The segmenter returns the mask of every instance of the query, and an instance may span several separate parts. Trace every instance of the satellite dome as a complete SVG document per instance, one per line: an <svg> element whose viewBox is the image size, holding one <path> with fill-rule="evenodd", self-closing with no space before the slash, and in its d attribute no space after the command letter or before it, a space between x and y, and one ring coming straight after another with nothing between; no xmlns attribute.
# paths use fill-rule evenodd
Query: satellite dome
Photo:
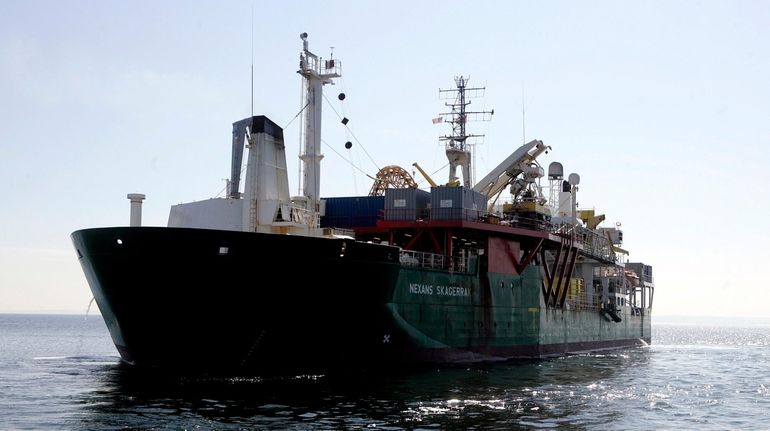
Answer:
<svg viewBox="0 0 770 431"><path fill-rule="evenodd" d="M555 180L563 178L563 167L561 163L557 162L553 162L549 164L548 175L549 179Z"/></svg>

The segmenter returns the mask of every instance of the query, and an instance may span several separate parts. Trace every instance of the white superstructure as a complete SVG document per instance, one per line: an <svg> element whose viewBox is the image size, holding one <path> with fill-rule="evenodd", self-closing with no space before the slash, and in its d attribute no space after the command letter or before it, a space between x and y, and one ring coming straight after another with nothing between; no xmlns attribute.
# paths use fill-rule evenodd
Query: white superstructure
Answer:
<svg viewBox="0 0 770 431"><path fill-rule="evenodd" d="M228 181L227 196L171 206L168 227L179 227L320 236L319 219L320 185L321 137L322 87L340 75L341 65L339 60L330 59L325 61L308 50L307 33L302 33L303 49L300 55L300 68L297 72L304 77L305 95L302 111L304 118L302 164L303 186L302 196L290 197L286 161L283 129L264 116L255 116L233 123L231 177ZM240 188L244 147L248 149L243 192Z"/></svg>

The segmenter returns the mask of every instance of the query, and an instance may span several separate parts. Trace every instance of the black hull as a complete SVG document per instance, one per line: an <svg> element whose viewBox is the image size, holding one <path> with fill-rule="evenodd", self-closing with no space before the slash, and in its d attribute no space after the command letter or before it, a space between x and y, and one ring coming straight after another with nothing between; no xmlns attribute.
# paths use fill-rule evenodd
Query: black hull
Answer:
<svg viewBox="0 0 770 431"><path fill-rule="evenodd" d="M73 232L72 238L93 294L123 360L137 366L188 369L266 369L340 366L383 357L383 338L389 318L385 305L398 270L398 248L354 242L349 240L194 229L141 227L89 229ZM226 254L219 254L222 247L227 249Z"/></svg>

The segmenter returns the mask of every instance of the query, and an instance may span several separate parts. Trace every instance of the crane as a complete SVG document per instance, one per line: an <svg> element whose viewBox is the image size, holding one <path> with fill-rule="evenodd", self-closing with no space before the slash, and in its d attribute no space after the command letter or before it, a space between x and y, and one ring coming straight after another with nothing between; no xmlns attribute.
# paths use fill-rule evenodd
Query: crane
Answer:
<svg viewBox="0 0 770 431"><path fill-rule="evenodd" d="M429 183L431 187L437 187L437 185L427 173L421 168L417 162L416 161L413 165L422 175L428 182Z"/></svg>
<svg viewBox="0 0 770 431"><path fill-rule="evenodd" d="M532 178L526 178L521 181L515 179L523 173L534 172L532 164L540 154L551 148L539 140L533 140L528 143L520 147L481 180L473 187L474 191L484 194L489 199L489 209L493 208L498 196L503 192L508 185L513 184L512 190L512 194L517 194L526 188L526 180Z"/></svg>

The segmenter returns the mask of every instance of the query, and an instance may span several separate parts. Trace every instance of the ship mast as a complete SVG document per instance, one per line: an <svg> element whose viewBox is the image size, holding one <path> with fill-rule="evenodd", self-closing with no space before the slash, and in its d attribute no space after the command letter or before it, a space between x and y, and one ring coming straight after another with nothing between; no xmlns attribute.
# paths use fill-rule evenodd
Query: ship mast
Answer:
<svg viewBox="0 0 770 431"><path fill-rule="evenodd" d="M320 164L323 157L321 150L322 105L323 99L322 90L324 84L333 84L332 78L341 77L341 62L330 57L327 61L308 50L307 32L300 35L303 42L303 49L300 55L300 67L298 72L303 78L304 87L303 114L304 139L303 152L299 156L302 162L301 171L303 182L303 190L299 200L304 200L304 208L307 212L309 224L317 226L320 198Z"/></svg>
<svg viewBox="0 0 770 431"><path fill-rule="evenodd" d="M463 177L462 185L467 188L472 187L474 181L471 170L471 148L473 138L481 138L485 135L466 134L466 124L469 118L485 121L489 121L495 110L487 111L468 111L466 107L472 103L466 99L473 97L482 97L486 87L467 87L469 78L461 76L455 78L456 89L440 89L439 92L442 99L454 99L454 103L445 103L446 106L451 107L451 112L441 113L441 117L451 115L451 120L445 122L452 124L453 131L452 135L440 137L440 141L445 141L446 154L450 165L449 174L449 184L458 184L457 167L461 166Z"/></svg>

